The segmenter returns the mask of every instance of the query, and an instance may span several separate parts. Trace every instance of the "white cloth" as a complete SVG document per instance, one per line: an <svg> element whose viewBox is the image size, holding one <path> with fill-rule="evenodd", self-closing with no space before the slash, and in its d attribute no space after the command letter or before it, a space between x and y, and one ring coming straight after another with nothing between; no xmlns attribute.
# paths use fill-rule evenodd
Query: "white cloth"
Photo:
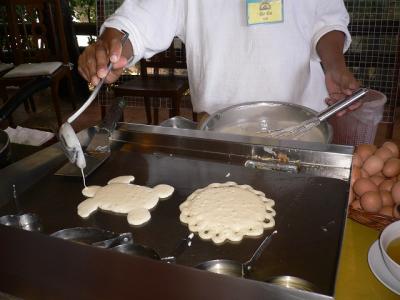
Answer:
<svg viewBox="0 0 400 300"><path fill-rule="evenodd" d="M54 137L54 133L27 128L17 126L16 129L9 127L5 129L12 143L28 145L35 146L39 146L45 143Z"/></svg>
<svg viewBox="0 0 400 300"><path fill-rule="evenodd" d="M4 78L8 78L23 77L30 76L49 75L55 72L62 64L62 62L43 62L41 63L32 63L20 64L10 71L3 76Z"/></svg>
<svg viewBox="0 0 400 300"><path fill-rule="evenodd" d="M319 111L326 107L324 100L327 95L323 72L316 50L316 45L320 37L332 30L339 30L346 34L345 51L351 42L351 38L347 28L349 17L342 0L284 0L284 19L283 23L247 25L246 0L125 0L121 7L103 24L102 31L106 27L112 27L129 32L135 55L134 63L143 57L147 58L168 48L174 36L181 38L186 47L189 82L194 111L212 113L219 109L239 103L255 101L283 101L303 105Z"/></svg>

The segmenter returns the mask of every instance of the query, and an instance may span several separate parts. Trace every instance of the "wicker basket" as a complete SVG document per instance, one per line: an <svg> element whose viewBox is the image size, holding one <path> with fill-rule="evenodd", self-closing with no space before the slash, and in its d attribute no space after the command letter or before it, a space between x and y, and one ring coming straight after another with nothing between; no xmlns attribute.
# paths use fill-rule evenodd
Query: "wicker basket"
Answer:
<svg viewBox="0 0 400 300"><path fill-rule="evenodd" d="M371 213L355 209L350 206L349 207L349 212L348 216L355 221L362 224L375 229L382 231L385 227L393 222L400 220L396 218L375 213Z"/></svg>

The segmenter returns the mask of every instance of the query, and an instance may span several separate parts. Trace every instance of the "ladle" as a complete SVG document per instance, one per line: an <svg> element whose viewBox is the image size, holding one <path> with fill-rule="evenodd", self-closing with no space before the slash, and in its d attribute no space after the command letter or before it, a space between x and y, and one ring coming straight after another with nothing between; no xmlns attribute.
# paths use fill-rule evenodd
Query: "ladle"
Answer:
<svg viewBox="0 0 400 300"><path fill-rule="evenodd" d="M165 257L161 257L158 252L151 248L147 246L134 243L128 243L119 245L115 247L111 248L112 250L127 254L147 257L152 259L164 261L168 263L176 263L176 258L182 254L186 249L186 248L191 246L192 240L195 234L191 233L187 237L182 239L178 244L176 248L173 250L171 254Z"/></svg>
<svg viewBox="0 0 400 300"><path fill-rule="evenodd" d="M249 260L244 263L239 262L234 260L222 259L218 259L204 262L196 266L196 268L220 274L233 276L238 277L246 277L251 270L254 264L271 241L273 237L277 232L277 229L267 236L257 249Z"/></svg>
<svg viewBox="0 0 400 300"><path fill-rule="evenodd" d="M84 169L86 166L86 162L82 147L78 138L74 130L70 124L75 121L75 119L79 117L94 100L96 97L105 81L105 79L112 69L113 65L110 61L107 67L107 75L103 78L102 78L98 84L94 89L89 97L81 107L71 116L67 120L67 122L63 123L59 131L59 137L62 147L62 149L67 157L71 163L76 164L80 169ZM128 38L129 34L123 30L124 35L121 40L121 45L123 47Z"/></svg>
<svg viewBox="0 0 400 300"><path fill-rule="evenodd" d="M33 213L24 213L17 196L16 186L12 184L13 192L13 200L18 214L5 215L0 217L0 224L13 227L18 228L29 231L42 231L42 226L38 216Z"/></svg>
<svg viewBox="0 0 400 300"><path fill-rule="evenodd" d="M121 244L128 243L132 243L133 240L131 232L118 234L113 232L93 227L75 227L73 228L68 228L60 230L51 234L51 236L80 243L86 244L102 248L110 248Z"/></svg>

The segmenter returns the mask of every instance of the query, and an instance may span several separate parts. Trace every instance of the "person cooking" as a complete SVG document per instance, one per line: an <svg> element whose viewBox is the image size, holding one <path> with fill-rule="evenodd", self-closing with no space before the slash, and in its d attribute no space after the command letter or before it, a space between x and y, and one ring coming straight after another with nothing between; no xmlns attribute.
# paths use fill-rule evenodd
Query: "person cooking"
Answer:
<svg viewBox="0 0 400 300"><path fill-rule="evenodd" d="M199 1L183 0L126 0L102 25L98 40L84 50L79 59L78 68L81 75L94 86L107 74L107 64L111 61L114 67L106 79L107 84L116 81L125 67L129 67L143 58L148 58L168 48L176 35L184 42L186 48L187 66L193 110L198 113L212 113L223 108L239 103L270 100L294 103L319 111L357 89L360 85L346 65L343 53L347 50L351 42L351 37L348 30L349 16L342 0L308 0L302 1L284 0L203 0ZM122 49L120 41L123 35L121 29L129 33L129 40ZM358 108L361 104L357 103L349 107L350 110Z"/></svg>

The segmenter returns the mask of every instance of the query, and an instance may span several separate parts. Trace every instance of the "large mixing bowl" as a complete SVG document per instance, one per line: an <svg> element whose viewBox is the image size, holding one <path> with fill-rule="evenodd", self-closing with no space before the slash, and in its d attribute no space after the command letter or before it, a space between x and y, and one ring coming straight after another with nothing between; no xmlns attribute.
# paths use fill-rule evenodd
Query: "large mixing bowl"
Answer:
<svg viewBox="0 0 400 300"><path fill-rule="evenodd" d="M317 112L304 106L288 103L272 101L264 101L260 102L254 102L235 105L221 110L209 116L201 125L200 129L225 133L262 137L267 137L268 130L278 129L296 125L317 115ZM307 133L297 139L301 141L305 141L323 143L327 144L331 142L333 134L332 127L326 122L322 122L320 125L312 129ZM285 139L291 139L286 137Z"/></svg>

